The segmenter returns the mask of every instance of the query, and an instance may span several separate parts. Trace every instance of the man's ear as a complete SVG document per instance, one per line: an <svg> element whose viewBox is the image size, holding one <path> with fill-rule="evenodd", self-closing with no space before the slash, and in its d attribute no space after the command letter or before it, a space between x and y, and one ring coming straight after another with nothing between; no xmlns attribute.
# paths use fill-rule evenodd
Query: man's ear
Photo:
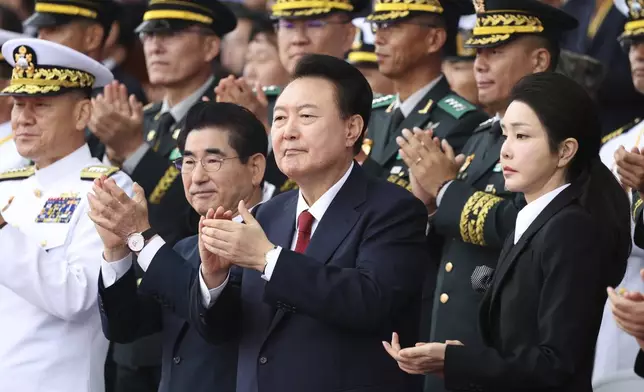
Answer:
<svg viewBox="0 0 644 392"><path fill-rule="evenodd" d="M103 27L97 23L91 23L87 25L85 30L84 41L85 52L88 53L97 52L102 54L103 40L104 34L108 34Z"/></svg>
<svg viewBox="0 0 644 392"><path fill-rule="evenodd" d="M82 99L77 102L74 109L74 115L76 127L77 130L84 132L91 118L92 108L90 99Z"/></svg>
<svg viewBox="0 0 644 392"><path fill-rule="evenodd" d="M259 186L264 178L265 174L266 164L266 158L264 155L257 153L250 157L248 163L252 172L252 182L253 186Z"/></svg>
<svg viewBox="0 0 644 392"><path fill-rule="evenodd" d="M538 48L533 51L532 56L532 63L533 73L538 73L547 71L550 67L552 60L550 52L544 48Z"/></svg>
<svg viewBox="0 0 644 392"><path fill-rule="evenodd" d="M205 36L203 49L204 62L212 63L216 57L220 54L221 40L218 36L214 35Z"/></svg>

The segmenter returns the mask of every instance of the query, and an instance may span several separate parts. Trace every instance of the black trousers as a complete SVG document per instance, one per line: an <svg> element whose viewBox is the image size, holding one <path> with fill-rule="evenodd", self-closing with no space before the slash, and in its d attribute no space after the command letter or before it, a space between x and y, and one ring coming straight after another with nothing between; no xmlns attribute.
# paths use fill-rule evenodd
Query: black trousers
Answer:
<svg viewBox="0 0 644 392"><path fill-rule="evenodd" d="M161 375L161 366L145 367L141 367L134 369L123 365L115 364L116 369L115 378L114 392L157 392L159 387Z"/></svg>

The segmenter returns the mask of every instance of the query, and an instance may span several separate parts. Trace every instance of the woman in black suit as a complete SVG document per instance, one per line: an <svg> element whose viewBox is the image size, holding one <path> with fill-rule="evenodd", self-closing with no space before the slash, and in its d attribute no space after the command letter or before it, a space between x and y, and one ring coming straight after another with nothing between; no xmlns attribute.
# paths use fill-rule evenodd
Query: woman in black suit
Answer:
<svg viewBox="0 0 644 392"><path fill-rule="evenodd" d="M618 284L623 276L631 244L628 199L623 189L599 158L601 130L594 104L584 89L565 76L549 72L527 76L513 88L511 102L501 122L506 139L501 151L501 161L507 189L524 193L528 205L518 213L515 232L507 238L492 282L481 304L479 318L484 347L463 346L460 342L432 343L417 343L416 347L401 349L395 333L391 343L382 343L404 372L415 374L439 373L443 375L447 389L481 391L543 391L592 392L591 379L595 343L599 329L606 296L606 287Z"/></svg>

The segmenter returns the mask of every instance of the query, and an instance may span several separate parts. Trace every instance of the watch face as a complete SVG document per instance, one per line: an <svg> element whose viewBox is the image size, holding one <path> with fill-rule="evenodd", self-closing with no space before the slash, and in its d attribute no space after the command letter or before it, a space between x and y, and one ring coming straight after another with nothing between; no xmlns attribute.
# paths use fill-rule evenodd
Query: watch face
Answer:
<svg viewBox="0 0 644 392"><path fill-rule="evenodd" d="M144 246L145 241L143 236L139 233L134 233L127 237L127 244L131 251L136 252L138 252L142 250Z"/></svg>

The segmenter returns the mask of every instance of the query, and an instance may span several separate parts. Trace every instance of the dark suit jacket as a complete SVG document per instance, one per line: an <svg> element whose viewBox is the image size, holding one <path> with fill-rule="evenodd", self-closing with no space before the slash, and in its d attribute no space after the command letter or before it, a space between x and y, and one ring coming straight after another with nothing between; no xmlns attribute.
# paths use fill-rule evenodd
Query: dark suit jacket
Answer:
<svg viewBox="0 0 644 392"><path fill-rule="evenodd" d="M592 392L591 380L595 344L601 321L606 297L606 286L616 286L621 280L626 266L626 260L615 260L616 249L601 238L599 224L578 202L581 192L579 184L573 183L556 197L533 222L514 246L514 233L509 236L502 251L492 285L486 293L480 308L479 323L486 347L448 346L445 359L445 383L448 390L508 391Z"/></svg>
<svg viewBox="0 0 644 392"><path fill-rule="evenodd" d="M101 276L99 280L100 309L104 334L109 340L120 343L128 343L157 332L162 332L162 375L159 392L189 391L194 392L235 392L237 345L233 340L213 345L205 341L187 321L187 314L175 313L173 308L166 302L159 303L155 298L138 291L133 267L127 274L107 289L103 285ZM179 242L173 250L169 247L162 248L156 257L172 260L179 259L190 269L190 273L195 274L200 263L196 235ZM161 282L165 285L172 285L172 282Z"/></svg>
<svg viewBox="0 0 644 392"><path fill-rule="evenodd" d="M640 351L637 357L634 370L639 376L644 378L644 351Z"/></svg>
<svg viewBox="0 0 644 392"><path fill-rule="evenodd" d="M323 392L340 391L384 392L419 391L421 380L402 372L384 350L381 341L390 339L393 331L399 332L405 346L416 343L421 288L426 261L425 234L427 215L422 203L405 190L365 174L357 163L319 224L304 255L289 250L294 233L296 207L298 196L296 191L283 193L255 209L256 216L271 242L283 247L270 282L266 282L256 270L244 270L240 282L229 282L213 307L206 311L202 306L197 279L174 263L155 259L146 273L145 289L176 308L190 306L190 316L201 334L213 343L240 339L237 385L238 391L284 392L289 391ZM193 284L192 297L188 302L188 284ZM176 283L172 285L159 284L169 279ZM167 279L150 278L163 274Z"/></svg>

